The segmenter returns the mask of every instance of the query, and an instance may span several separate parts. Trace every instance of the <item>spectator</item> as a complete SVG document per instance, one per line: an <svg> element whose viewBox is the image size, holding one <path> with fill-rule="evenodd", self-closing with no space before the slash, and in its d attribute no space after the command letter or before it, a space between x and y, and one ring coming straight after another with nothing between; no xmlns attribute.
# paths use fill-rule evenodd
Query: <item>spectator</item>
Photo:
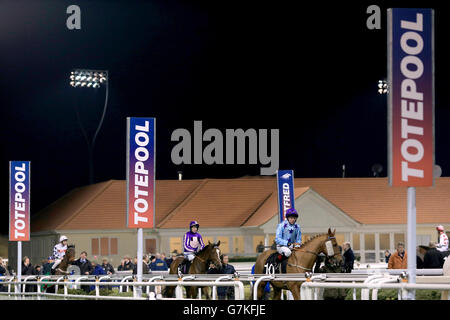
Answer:
<svg viewBox="0 0 450 320"><path fill-rule="evenodd" d="M49 259L44 260L42 266L42 274L45 275L51 275L51 269L53 261L51 256L47 258Z"/></svg>
<svg viewBox="0 0 450 320"><path fill-rule="evenodd" d="M102 264L101 266L105 273L105 274L110 275L115 273L114 267L110 264L107 258L105 258L102 260Z"/></svg>
<svg viewBox="0 0 450 320"><path fill-rule="evenodd" d="M404 249L404 243L400 242L397 245L397 249L391 256L388 263L388 269L407 269L407 253Z"/></svg>
<svg viewBox="0 0 450 320"><path fill-rule="evenodd" d="M167 271L168 269L167 263L164 261L159 253L156 253L155 257L154 262L151 263L150 269L153 271Z"/></svg>
<svg viewBox="0 0 450 320"><path fill-rule="evenodd" d="M170 267L170 266L172 263L176 258L176 254L174 253L172 253L172 256L168 258L167 257L165 261L168 267L169 269Z"/></svg>
<svg viewBox="0 0 450 320"><path fill-rule="evenodd" d="M94 269L91 263L87 258L87 253L88 252L84 251L80 253L80 258L76 260L71 264L76 265L80 268L80 275L90 275L93 271ZM81 286L80 288L83 290L87 293L89 293L91 287L87 286Z"/></svg>
<svg viewBox="0 0 450 320"><path fill-rule="evenodd" d="M265 287L264 290L264 294L262 298L262 300L269 300L270 298L270 282L267 282ZM251 270L251 274L254 274L255 265L253 265ZM256 281L252 281L254 286Z"/></svg>
<svg viewBox="0 0 450 320"><path fill-rule="evenodd" d="M388 263L391 256L391 254L389 250L385 250L384 252L385 256L385 262Z"/></svg>
<svg viewBox="0 0 450 320"><path fill-rule="evenodd" d="M118 269L120 271L124 271L133 270L134 268L134 266L131 260L130 256L126 255L122 261L121 267L120 265Z"/></svg>
<svg viewBox="0 0 450 320"><path fill-rule="evenodd" d="M263 252L264 252L265 247L262 241L259 241L261 242L257 245L256 250L256 252L259 254Z"/></svg>
<svg viewBox="0 0 450 320"><path fill-rule="evenodd" d="M92 272L91 274L95 276L99 276L106 275L106 273L101 265L98 264L96 260L93 260L91 264L93 268ZM89 288L90 292L91 291L95 290L95 286L93 285L92 284ZM100 286L100 289L106 287L104 286Z"/></svg>
<svg viewBox="0 0 450 320"><path fill-rule="evenodd" d="M9 275L6 267L4 262L3 261L2 257L0 257L0 276L7 276ZM0 293L1 292L5 292L7 291L7 287L0 284ZM0 282L1 284L2 280L0 280Z"/></svg>
<svg viewBox="0 0 450 320"><path fill-rule="evenodd" d="M444 261L442 253L437 249L436 242L432 241L429 244L429 249L424 256L423 268L432 268L439 269L443 267Z"/></svg>
<svg viewBox="0 0 450 320"><path fill-rule="evenodd" d="M88 252L84 251L80 253L80 258L74 261L73 264L78 266L80 269L80 274L83 275L88 275L92 273L94 268L93 267L91 263L87 258L87 253Z"/></svg>
<svg viewBox="0 0 450 320"><path fill-rule="evenodd" d="M347 273L351 273L354 267L354 263L355 257L353 252L351 248L350 242L344 242L343 246L344 252L343 256L344 260L344 272Z"/></svg>
<svg viewBox="0 0 450 320"><path fill-rule="evenodd" d="M42 275L42 269L40 265L37 265L33 268L35 268L36 274L37 275Z"/></svg>
<svg viewBox="0 0 450 320"><path fill-rule="evenodd" d="M217 287L217 291L219 300L225 300L226 297L229 300L234 300L234 287ZM230 264L229 263L229 256L225 254L222 257L222 267L220 271L221 274L235 274L236 272L235 267Z"/></svg>
<svg viewBox="0 0 450 320"><path fill-rule="evenodd" d="M419 269L423 269L424 257L429 247L428 247L421 245L417 247L416 254L416 268Z"/></svg>
<svg viewBox="0 0 450 320"><path fill-rule="evenodd" d="M319 253L316 258L315 264L314 268L313 273L321 273L321 268L323 267L322 263L325 264L325 258L326 258L324 254L323 253Z"/></svg>
<svg viewBox="0 0 450 320"><path fill-rule="evenodd" d="M277 246L275 240L274 240L271 246L271 250L277 250Z"/></svg>
<svg viewBox="0 0 450 320"><path fill-rule="evenodd" d="M4 276L8 275L7 272L8 274L4 261L3 263L3 259L4 258L0 257L0 276Z"/></svg>
<svg viewBox="0 0 450 320"><path fill-rule="evenodd" d="M142 273L144 274L148 274L149 272L149 268L148 263L149 265L149 259L148 255L144 254L143 256L142 267L143 265ZM137 264L138 263L134 264L133 273L134 274L136 275L137 273ZM136 260L137 262L137 257Z"/></svg>
<svg viewBox="0 0 450 320"><path fill-rule="evenodd" d="M26 255L23 259L22 268L22 275L24 276L37 275L37 273L35 269L31 263L29 258ZM37 290L36 285L26 285L25 288L25 292L36 292Z"/></svg>

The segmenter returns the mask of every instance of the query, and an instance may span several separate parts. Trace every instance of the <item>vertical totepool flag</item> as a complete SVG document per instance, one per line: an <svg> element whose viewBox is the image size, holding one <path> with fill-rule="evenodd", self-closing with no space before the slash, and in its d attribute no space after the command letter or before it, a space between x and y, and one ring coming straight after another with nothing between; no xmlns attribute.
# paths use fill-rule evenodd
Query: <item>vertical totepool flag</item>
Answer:
<svg viewBox="0 0 450 320"><path fill-rule="evenodd" d="M155 204L155 118L132 118L128 117L127 120L127 228L154 228Z"/></svg>
<svg viewBox="0 0 450 320"><path fill-rule="evenodd" d="M433 185L434 145L434 13L432 9L413 9L396 8L388 10L388 81L389 85L388 106L388 160L389 182L391 186L405 186L412 187Z"/></svg>
<svg viewBox="0 0 450 320"><path fill-rule="evenodd" d="M9 241L30 241L30 161L10 161L10 192L9 209L10 213L9 224Z"/></svg>
<svg viewBox="0 0 450 320"><path fill-rule="evenodd" d="M290 208L295 208L294 183L294 175L293 170L278 170L277 173L278 200L279 206L279 222L285 221L285 217L286 211Z"/></svg>

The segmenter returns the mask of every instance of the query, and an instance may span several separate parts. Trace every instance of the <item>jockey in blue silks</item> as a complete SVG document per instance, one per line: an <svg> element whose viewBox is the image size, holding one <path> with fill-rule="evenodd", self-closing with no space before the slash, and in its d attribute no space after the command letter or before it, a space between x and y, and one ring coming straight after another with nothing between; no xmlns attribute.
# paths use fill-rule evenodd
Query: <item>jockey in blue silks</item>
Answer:
<svg viewBox="0 0 450 320"><path fill-rule="evenodd" d="M180 267L187 263L192 261L195 257L196 253L201 250L205 247L202 237L198 232L199 225L197 221L191 221L189 225L190 230L184 235L183 242L183 248L184 254L183 252L185 258L180 265Z"/></svg>
<svg viewBox="0 0 450 320"><path fill-rule="evenodd" d="M277 251L279 254L276 261L280 262L291 255L291 250L295 242L297 248L301 243L301 231L300 226L296 223L298 216L298 212L293 208L291 208L286 211L286 220L280 223L277 228L275 241L277 245Z"/></svg>

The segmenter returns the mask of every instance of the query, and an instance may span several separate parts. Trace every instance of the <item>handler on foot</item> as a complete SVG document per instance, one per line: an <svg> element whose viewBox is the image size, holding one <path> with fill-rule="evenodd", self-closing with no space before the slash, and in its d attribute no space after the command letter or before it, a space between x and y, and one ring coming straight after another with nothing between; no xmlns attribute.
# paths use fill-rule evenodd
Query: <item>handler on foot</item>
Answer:
<svg viewBox="0 0 450 320"><path fill-rule="evenodd" d="M296 247L300 247L301 241L301 231L300 226L296 223L298 216L298 212L293 208L291 208L286 211L286 220L280 223L277 228L275 241L277 245L277 251L279 254L276 261L280 262L291 255L291 249L293 248L294 242Z"/></svg>

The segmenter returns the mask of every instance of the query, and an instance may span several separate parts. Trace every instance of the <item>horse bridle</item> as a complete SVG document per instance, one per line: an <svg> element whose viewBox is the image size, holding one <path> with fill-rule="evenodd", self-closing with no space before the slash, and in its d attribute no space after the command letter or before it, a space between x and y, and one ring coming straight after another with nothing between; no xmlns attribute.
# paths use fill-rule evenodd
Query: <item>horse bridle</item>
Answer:
<svg viewBox="0 0 450 320"><path fill-rule="evenodd" d="M304 270L309 271L313 270L310 268L306 268L296 264L289 264L287 265L291 266L303 269ZM298 251L303 252L315 255L317 258L319 255L318 253L307 250L302 250L298 249L300 250L295 250ZM329 237L325 240L328 241L332 239L336 239L336 237L335 237L327 236ZM341 253L335 253L332 255L327 256L331 258L339 254ZM297 263L297 258L294 254L296 261Z"/></svg>

